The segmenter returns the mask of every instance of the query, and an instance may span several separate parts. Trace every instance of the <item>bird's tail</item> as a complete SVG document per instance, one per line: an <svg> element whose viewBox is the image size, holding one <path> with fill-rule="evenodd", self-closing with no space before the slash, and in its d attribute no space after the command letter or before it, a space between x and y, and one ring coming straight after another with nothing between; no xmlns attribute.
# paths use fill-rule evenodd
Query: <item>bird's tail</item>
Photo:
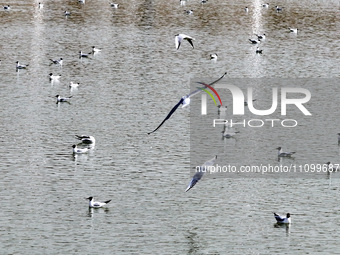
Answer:
<svg viewBox="0 0 340 255"><path fill-rule="evenodd" d="M108 200L103 203L107 203L106 204L110 202L112 200Z"/></svg>

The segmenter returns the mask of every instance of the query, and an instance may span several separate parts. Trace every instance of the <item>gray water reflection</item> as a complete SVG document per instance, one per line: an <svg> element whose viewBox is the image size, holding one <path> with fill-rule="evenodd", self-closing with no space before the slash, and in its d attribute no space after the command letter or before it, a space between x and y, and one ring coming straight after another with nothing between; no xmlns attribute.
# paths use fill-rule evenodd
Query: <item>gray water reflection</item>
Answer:
<svg viewBox="0 0 340 255"><path fill-rule="evenodd" d="M259 7L259 1L210 1L206 4L190 0L183 7L176 1L121 1L119 9L113 9L106 2L88 1L84 4L73 1L44 1L44 9L37 9L38 1L16 1L10 3L11 11L0 10L1 29L0 38L0 87L2 98L0 102L0 169L2 176L0 183L2 206L0 221L0 247L4 254L82 254L93 253L110 254L275 254L337 253L339 235L337 229L338 216L339 182L338 178L310 180L262 179L204 179L187 194L184 190L189 180L189 109L181 109L153 137L145 134L157 126L181 96L188 93L190 77L218 77L226 70L231 78L289 77L296 78L339 77L339 1L283 1L279 3L286 8L281 15L272 10L274 1L268 11ZM337 162L340 152L337 142L338 124L327 128L327 134L320 122L315 129L325 140L329 161ZM71 145L76 143L75 134L90 134L96 138L96 146L90 154L73 156ZM274 228L273 211L295 214L289 236L284 228ZM89 211L84 197L91 196L113 200L106 209ZM195 50L185 46L175 50L174 37L178 33L187 33L195 38ZM269 36L261 46L263 54L258 56L248 40L255 33L265 33ZM88 59L78 59L78 51L90 52L93 45L104 50ZM74 95L70 104L55 104L56 94L65 96ZM50 72L62 75L59 83L51 83L48 76ZM64 58L64 66L50 65L50 58ZM15 61L30 64L27 70L15 70ZM71 81L80 83L78 90L71 92L68 86ZM301 28L297 36L288 32L288 26ZM327 117L338 110L337 105L331 103ZM209 60L210 53L216 53L220 56L215 63ZM259 149L264 146L260 139L251 140ZM186 15L183 9L194 9L194 15ZM316 87L316 92L327 94L323 88ZM68 18L63 15L65 9L72 13ZM249 6L249 14L244 13L244 6ZM234 140L234 147L239 146L239 140ZM338 87L330 87L335 95Z"/></svg>

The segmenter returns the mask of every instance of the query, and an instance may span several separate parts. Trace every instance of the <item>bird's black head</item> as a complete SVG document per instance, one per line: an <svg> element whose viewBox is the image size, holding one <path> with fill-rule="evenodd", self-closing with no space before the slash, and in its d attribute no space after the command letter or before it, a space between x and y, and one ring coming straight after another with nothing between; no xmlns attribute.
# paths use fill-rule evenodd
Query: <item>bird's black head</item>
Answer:
<svg viewBox="0 0 340 255"><path fill-rule="evenodd" d="M289 218L290 218L290 213L287 213L286 217Z"/></svg>
<svg viewBox="0 0 340 255"><path fill-rule="evenodd" d="M85 199L87 199L91 201L93 198L92 196L89 197Z"/></svg>
<svg viewBox="0 0 340 255"><path fill-rule="evenodd" d="M77 146L75 145L71 146L74 148Z"/></svg>
<svg viewBox="0 0 340 255"><path fill-rule="evenodd" d="M280 150L281 150L281 147L278 147L275 149Z"/></svg>

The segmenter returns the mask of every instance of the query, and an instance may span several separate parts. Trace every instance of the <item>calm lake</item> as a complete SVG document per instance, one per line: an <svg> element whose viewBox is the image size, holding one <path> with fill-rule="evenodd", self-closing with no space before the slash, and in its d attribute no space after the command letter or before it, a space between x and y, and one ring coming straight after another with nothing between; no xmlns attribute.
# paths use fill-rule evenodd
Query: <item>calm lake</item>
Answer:
<svg viewBox="0 0 340 255"><path fill-rule="evenodd" d="M337 135L340 131L339 91L340 57L340 2L333 0L236 1L210 0L204 5L200 0L187 0L183 6L179 0L138 0L120 1L117 10L107 0L86 0L85 5L75 0L45 0L43 8L38 8L38 0L14 0L9 2L10 10L0 9L0 87L2 98L0 102L0 195L2 199L0 218L0 254L340 254L338 225L340 221L340 173L322 173L312 178L302 175L296 178L243 176L207 175L189 192L185 192L193 174L191 160L201 148L190 146L193 137L189 117L201 96L192 97L192 106L178 109L157 132L149 135L161 122L182 97L191 91L190 83L206 79L213 80L228 72L221 85L232 79L254 80L279 78L285 87L284 79L304 79L310 81L301 85L310 90L312 97L306 107L313 113L310 118L293 115L300 125L288 131L281 128L241 129L238 137L221 140L220 129L210 138L216 141L216 150L206 152L198 159L202 164L216 154L220 163L254 165L263 163L277 165L339 163L340 151ZM80 142L74 136L84 134L96 137L95 147L85 154L72 155L72 145ZM292 215L292 225L276 226L273 212ZM87 199L90 195L101 201L113 199L105 208L89 209ZM296 151L295 158L277 160L277 146ZM185 40L176 51L175 34L183 33L193 37L194 48ZM267 109L271 98L259 92L256 96L259 108ZM79 59L79 51L90 53L93 45L103 51ZM265 33L267 38L258 45L254 45L248 40ZM55 103L57 94L72 97L68 103ZM49 73L62 76L58 81L50 82ZM16 61L30 66L16 71ZM79 83L79 88L70 90L70 81ZM62 67L49 60L63 58ZM282 12L276 12L275 5L284 6ZM218 54L217 61L210 60L210 54ZM298 33L291 33L287 27L298 28ZM258 46L263 50L262 54L255 53ZM192 15L183 10L194 10ZM270 7L261 7L267 1ZM72 13L68 16L64 15L65 10Z"/></svg>

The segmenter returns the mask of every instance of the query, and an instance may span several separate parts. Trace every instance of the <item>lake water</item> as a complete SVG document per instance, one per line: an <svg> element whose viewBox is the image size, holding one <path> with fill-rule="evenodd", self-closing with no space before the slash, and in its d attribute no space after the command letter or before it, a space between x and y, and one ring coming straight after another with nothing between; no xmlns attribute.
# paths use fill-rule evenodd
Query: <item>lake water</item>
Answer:
<svg viewBox="0 0 340 255"><path fill-rule="evenodd" d="M289 140L276 129L265 134L272 140L261 139L261 135L241 132L239 139L221 140L223 150L219 151L219 158L227 157L232 149L237 151L236 156L246 155L245 148L268 149L261 160L277 162L275 147L282 144L286 149L298 149L296 158L291 162L307 162L312 157L319 163L331 162L339 163L340 150L337 139L339 128L339 106L334 101L338 100L339 86L334 80L340 75L339 24L339 1L279 1L284 8L282 13L274 12L276 3L269 0L270 8L262 8L260 1L236 1L210 0L204 5L195 0L188 0L184 7L176 0L121 1L118 9L114 9L105 1L86 0L86 4L80 4L75 0L44 1L43 9L38 8L38 1L13 0L9 12L1 9L0 58L0 86L2 98L0 102L0 172L0 195L2 199L0 218L0 254L340 254L338 225L339 221L340 182L335 173L317 178L204 178L189 192L184 192L191 178L190 168L190 108L179 109L156 133L147 136L162 120L179 99L190 92L190 81L197 77L217 79L227 70L229 78L285 78L332 79L333 82L314 83L311 87L312 95L328 104L318 111L318 101L309 105L315 112L315 119L306 121L304 137ZM89 134L96 138L95 148L85 155L72 156L72 145L77 143L75 134ZM185 33L195 38L195 50L184 41L178 51L175 47L174 34ZM293 214L291 227L276 225L272 212ZM102 201L112 199L105 209L89 210L87 199L91 195ZM248 39L255 38L254 33L266 33L267 39L259 45L264 54L258 55ZM93 45L103 50L97 54L79 60L78 51L90 52ZM69 103L56 104L56 94L72 97ZM62 74L59 82L49 82L49 73ZM64 58L63 66L50 65L50 58L55 59ZM27 69L16 72L15 61L29 65ZM77 90L69 91L70 81L81 83ZM212 52L219 54L216 62L210 61L209 56ZM299 27L298 34L289 33L287 27ZM72 13L68 18L63 15L65 9ZM184 10L194 10L194 15L187 15ZM248 14L243 10L246 5L250 8ZM213 156L209 155L202 163Z"/></svg>

